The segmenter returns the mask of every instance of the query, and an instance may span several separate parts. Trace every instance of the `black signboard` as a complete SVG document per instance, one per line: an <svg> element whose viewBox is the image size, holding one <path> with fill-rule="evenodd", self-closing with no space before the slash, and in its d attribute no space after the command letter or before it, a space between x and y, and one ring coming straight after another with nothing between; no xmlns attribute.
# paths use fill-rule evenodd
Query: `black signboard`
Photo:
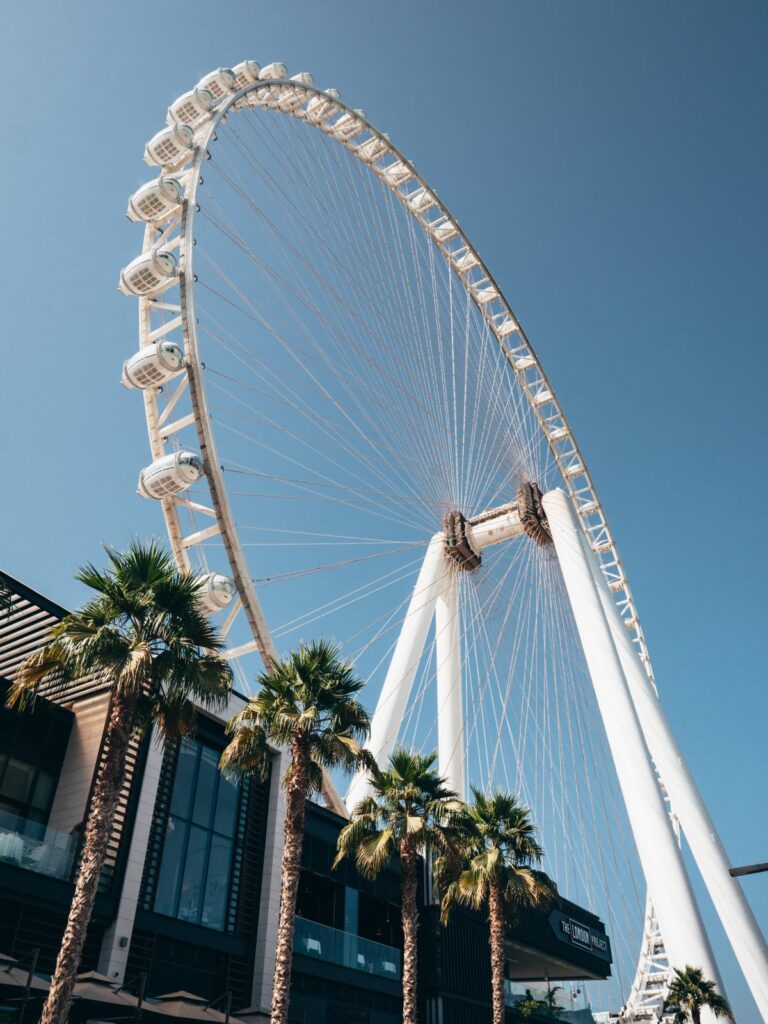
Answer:
<svg viewBox="0 0 768 1024"><path fill-rule="evenodd" d="M608 963L612 962L609 940L605 932L576 919L557 909L553 909L549 917L550 926L559 940L569 945L580 949Z"/></svg>

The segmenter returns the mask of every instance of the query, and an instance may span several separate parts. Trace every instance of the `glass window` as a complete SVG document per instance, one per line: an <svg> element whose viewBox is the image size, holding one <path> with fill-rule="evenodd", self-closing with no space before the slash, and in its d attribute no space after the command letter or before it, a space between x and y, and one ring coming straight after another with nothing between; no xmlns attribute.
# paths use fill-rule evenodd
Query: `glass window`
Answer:
<svg viewBox="0 0 768 1024"><path fill-rule="evenodd" d="M232 841L213 833L211 844L201 921L204 926L221 930L224 926L228 898L230 869L232 854Z"/></svg>
<svg viewBox="0 0 768 1024"><path fill-rule="evenodd" d="M0 792L5 799L23 804L27 803L36 771L35 766L13 757L9 757L0 787Z"/></svg>
<svg viewBox="0 0 768 1024"><path fill-rule="evenodd" d="M199 752L199 744L186 738L181 741L178 758L171 809L171 813L185 817L189 817L189 807L194 788L194 780Z"/></svg>
<svg viewBox="0 0 768 1024"><path fill-rule="evenodd" d="M210 837L208 831L193 825L190 830L186 854L177 916L181 919L195 923L199 922L202 899L202 890L204 882L208 845Z"/></svg>
<svg viewBox="0 0 768 1024"><path fill-rule="evenodd" d="M154 906L154 911L220 931L225 928L230 889L234 834L240 803L241 787L223 778L217 769L220 751L199 741L184 739L180 746L167 831L163 848Z"/></svg>
<svg viewBox="0 0 768 1024"><path fill-rule="evenodd" d="M239 801L239 786L223 777L219 778L219 788L214 825L214 831L230 837L234 834L234 830Z"/></svg>
<svg viewBox="0 0 768 1024"><path fill-rule="evenodd" d="M162 863L158 881L155 903L155 910L160 913L174 916L177 903L178 887L187 835L188 827L186 823L171 816L167 824Z"/></svg>
<svg viewBox="0 0 768 1024"><path fill-rule="evenodd" d="M35 785L31 801L31 806L37 810L48 812L52 797L54 785L54 779L52 775L47 772L41 770L38 775L37 781Z"/></svg>
<svg viewBox="0 0 768 1024"><path fill-rule="evenodd" d="M209 747L202 747L198 776L195 789L195 797L192 817L195 823L204 827L210 827L212 814L215 808L215 797L218 778L218 766L219 752Z"/></svg>

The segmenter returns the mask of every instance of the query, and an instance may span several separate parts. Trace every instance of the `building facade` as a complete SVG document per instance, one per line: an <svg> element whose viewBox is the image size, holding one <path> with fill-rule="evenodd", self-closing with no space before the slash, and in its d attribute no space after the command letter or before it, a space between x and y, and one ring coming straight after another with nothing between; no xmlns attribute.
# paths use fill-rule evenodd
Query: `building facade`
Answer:
<svg viewBox="0 0 768 1024"><path fill-rule="evenodd" d="M268 780L233 784L217 772L227 718L243 706L245 698L235 693L220 717L201 713L195 735L163 749L150 736L133 742L81 969L95 969L129 988L143 975L149 996L185 989L212 1001L231 992L232 1007L248 1020L267 1019L276 940L284 804L280 780L286 766L276 751ZM99 680L87 680L67 692L66 702L41 697L33 710L20 713L3 706L8 686L22 661L43 643L51 628L67 611L4 573L1 580L13 591L13 607L0 627L0 951L21 960L38 950L38 971L52 972L72 895L83 827L100 758L110 698L109 687ZM402 969L398 865L365 881L349 862L332 871L337 835L345 820L313 802L308 807L294 946L292 1017L303 1024L396 1024L401 1019ZM440 926L438 908L430 903L428 885L420 886L420 994L424 1024L479 1024L490 1019L490 972L486 922L481 914L457 910L448 928ZM603 978L610 974L610 943L601 922L585 910L565 902L552 912L523 914L507 936L509 981ZM510 1020L515 1019L514 996L510 997Z"/></svg>

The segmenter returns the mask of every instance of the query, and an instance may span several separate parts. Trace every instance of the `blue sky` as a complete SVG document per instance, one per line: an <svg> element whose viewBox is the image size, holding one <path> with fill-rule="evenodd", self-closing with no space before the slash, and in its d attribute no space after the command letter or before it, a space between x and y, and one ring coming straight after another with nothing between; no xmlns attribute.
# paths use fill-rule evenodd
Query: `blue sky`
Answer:
<svg viewBox="0 0 768 1024"><path fill-rule="evenodd" d="M666 707L735 864L767 859L765 720L768 707L762 646L766 557L760 538L765 503L765 317L768 138L766 122L768 8L760 3L452 2L199 3L46 3L6 6L0 52L5 128L3 155L3 371L0 377L0 421L5 499L1 516L1 567L66 605L83 598L70 576L78 563L99 558L99 545L159 532L158 509L134 496L137 471L146 462L146 437L136 401L118 386L120 364L136 348L136 306L116 293L118 269L137 252L137 232L123 217L127 196L149 176L141 160L143 143L160 127L168 103L212 67L250 57L313 72L319 85L335 85L407 153L456 214L511 300L559 393L592 470L630 575ZM740 1024L759 1020L709 908L706 913ZM764 926L768 925L768 876L754 876L744 886Z"/></svg>

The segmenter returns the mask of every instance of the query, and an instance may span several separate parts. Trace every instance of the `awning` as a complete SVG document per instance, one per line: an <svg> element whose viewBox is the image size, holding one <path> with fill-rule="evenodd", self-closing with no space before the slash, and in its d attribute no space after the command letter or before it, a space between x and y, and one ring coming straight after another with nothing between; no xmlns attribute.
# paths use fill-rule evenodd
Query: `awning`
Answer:
<svg viewBox="0 0 768 1024"><path fill-rule="evenodd" d="M200 1021L212 1024L242 1024L239 1019L213 1008L205 998L185 991L179 991L152 998L152 1002L146 1001L143 1006L144 1013L154 1015L170 1017L187 1022L195 1022Z"/></svg>
<svg viewBox="0 0 768 1024"><path fill-rule="evenodd" d="M118 1021L122 1020L129 1021L134 1020L139 999L129 993L117 990L112 980L105 976L96 972L87 972L78 975L73 991L73 1000L71 1014L75 1020L85 1020L94 1018Z"/></svg>
<svg viewBox="0 0 768 1024"><path fill-rule="evenodd" d="M24 989L29 987L30 991L39 992L47 992L50 986L48 981L36 974L32 974L30 979L30 969L18 966L18 961L7 955L0 953L0 988L17 988Z"/></svg>

